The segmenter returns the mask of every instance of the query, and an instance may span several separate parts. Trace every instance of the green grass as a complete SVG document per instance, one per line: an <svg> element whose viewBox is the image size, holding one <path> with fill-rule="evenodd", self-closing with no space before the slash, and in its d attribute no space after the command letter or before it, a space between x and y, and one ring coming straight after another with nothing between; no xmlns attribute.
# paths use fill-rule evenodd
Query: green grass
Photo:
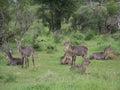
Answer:
<svg viewBox="0 0 120 90"><path fill-rule="evenodd" d="M0 90L120 90L120 84L119 86L120 80L120 69L119 71L120 64L120 60L119 62L120 57L118 57L118 60L113 60L101 61L93 60L87 70L85 74L82 73L77 71L69 71L70 65L60 65L60 58L63 54L63 48L62 44L59 44L57 47L57 51L50 54L50 53L36 51L35 54L35 68L33 68L31 58L30 59L30 67L26 69L27 68L23 68L22 70L21 66L6 66L6 58L4 58L3 53L0 53L1 54L0 73ZM92 46L94 44L96 44L97 43L93 41L89 41L85 43L88 45L89 49L89 54L94 50ZM79 64L81 63L81 57L77 57L77 59L76 63ZM14 52L16 53L12 53L16 56L20 56L18 52ZM100 45L96 46L95 45L96 49L99 49Z"/></svg>
<svg viewBox="0 0 120 90"><path fill-rule="evenodd" d="M2 51L0 51L0 90L120 90L120 62L120 56L116 56L118 57L113 60L109 60L103 61L92 60L91 63L87 69L86 73L82 73L78 71L69 71L70 65L60 65L60 57L63 56L64 52L64 47L63 45L66 40L70 40L75 45L79 44L86 45L88 48L88 54L89 56L92 52L99 51L103 51L104 47L108 45L110 45L113 50L114 51L120 53L120 47L119 49L120 44L119 39L114 40L111 36L112 35L104 36L94 36L94 38L93 39L89 41L85 41L84 38L85 36L81 34L75 33L71 33L70 35L66 35L55 38L56 40L60 40L59 42L55 42L52 34L47 36L45 35L40 36L36 39L37 41L38 45L54 46L56 47L54 51L45 49L41 50L36 49L35 54L35 68L33 68L32 61L30 57L30 67L26 69L26 68L21 69L21 66L8 66L6 65L7 61ZM20 57L20 53L19 55L17 48L15 41L14 41L8 45L12 50L13 51L13 55L17 57ZM30 41L32 36L30 32L28 32L24 38L25 38L23 41L23 45L28 45L28 42L30 45L32 41ZM81 63L82 59L81 57L77 57L76 64L80 64ZM42 38L43 42L39 44L39 42L38 41L41 41ZM26 38L30 34L31 38Z"/></svg>

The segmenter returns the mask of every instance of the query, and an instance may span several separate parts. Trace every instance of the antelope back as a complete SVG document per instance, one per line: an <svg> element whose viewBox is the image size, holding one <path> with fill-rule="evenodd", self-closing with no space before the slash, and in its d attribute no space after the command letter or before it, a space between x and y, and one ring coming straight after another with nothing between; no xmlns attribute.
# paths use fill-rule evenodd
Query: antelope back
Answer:
<svg viewBox="0 0 120 90"><path fill-rule="evenodd" d="M20 48L19 52L25 56L28 56L29 58L29 56L34 54L34 50L32 46L28 46Z"/></svg>
<svg viewBox="0 0 120 90"><path fill-rule="evenodd" d="M34 50L32 46L28 46L24 47L23 48L21 40L17 40L15 39L17 43L17 46L19 51L22 55L30 57L29 56L33 54L34 54Z"/></svg>

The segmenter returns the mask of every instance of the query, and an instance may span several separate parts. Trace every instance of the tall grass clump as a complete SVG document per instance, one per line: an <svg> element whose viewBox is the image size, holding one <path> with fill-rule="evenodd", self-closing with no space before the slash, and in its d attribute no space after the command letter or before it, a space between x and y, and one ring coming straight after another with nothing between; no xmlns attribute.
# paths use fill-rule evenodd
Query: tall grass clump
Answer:
<svg viewBox="0 0 120 90"><path fill-rule="evenodd" d="M12 82L16 82L16 76L11 74L7 74L5 77L4 81L5 83Z"/></svg>

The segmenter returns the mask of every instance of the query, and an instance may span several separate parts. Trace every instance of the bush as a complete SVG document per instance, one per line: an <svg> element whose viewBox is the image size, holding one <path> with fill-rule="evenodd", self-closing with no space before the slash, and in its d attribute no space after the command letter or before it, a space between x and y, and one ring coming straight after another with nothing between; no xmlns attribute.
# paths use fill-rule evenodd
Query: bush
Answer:
<svg viewBox="0 0 120 90"><path fill-rule="evenodd" d="M116 39L116 41L120 39L120 33L116 33L111 36L115 41Z"/></svg>
<svg viewBox="0 0 120 90"><path fill-rule="evenodd" d="M82 33L78 32L74 34L71 36L75 39L79 40L83 40L84 39L84 35Z"/></svg>
<svg viewBox="0 0 120 90"><path fill-rule="evenodd" d="M48 44L47 46L46 44L46 49L47 53L52 53L56 51L57 51L57 50L56 46L52 44Z"/></svg>
<svg viewBox="0 0 120 90"><path fill-rule="evenodd" d="M61 35L56 33L53 35L54 41L56 43L60 43L61 41Z"/></svg>
<svg viewBox="0 0 120 90"><path fill-rule="evenodd" d="M94 36L94 35L90 33L86 35L85 40L91 40Z"/></svg>
<svg viewBox="0 0 120 90"><path fill-rule="evenodd" d="M39 36L38 38L35 38L37 39L33 42L33 46L36 50L41 51L45 50L45 46L47 42L45 41L48 41L44 38Z"/></svg>
<svg viewBox="0 0 120 90"><path fill-rule="evenodd" d="M36 44L33 44L33 48L37 50L41 49L39 48L41 47L37 44L39 43L34 43Z"/></svg>

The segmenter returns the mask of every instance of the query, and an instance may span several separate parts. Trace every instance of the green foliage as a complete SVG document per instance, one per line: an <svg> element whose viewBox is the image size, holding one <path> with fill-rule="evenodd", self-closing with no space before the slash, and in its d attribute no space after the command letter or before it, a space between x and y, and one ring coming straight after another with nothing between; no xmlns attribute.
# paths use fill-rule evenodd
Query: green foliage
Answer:
<svg viewBox="0 0 120 90"><path fill-rule="evenodd" d="M52 53L56 51L57 51L56 43L58 43L58 41L55 42L54 36L51 35L53 34L50 34L46 35L49 37L43 36L38 36L33 44L33 46L36 50L40 51L44 51L48 53ZM55 39L58 40L58 38Z"/></svg>
<svg viewBox="0 0 120 90"><path fill-rule="evenodd" d="M62 38L62 37L63 36L58 33L54 33L53 37L54 39L55 44L56 43L60 43Z"/></svg>
<svg viewBox="0 0 120 90"><path fill-rule="evenodd" d="M110 16L117 15L118 13L118 6L116 2L112 1L107 4L107 9Z"/></svg>
<svg viewBox="0 0 120 90"><path fill-rule="evenodd" d="M36 49L41 51L45 50L45 46L47 42L46 41L43 37L43 39L40 37L39 36L33 44L33 47Z"/></svg>
<svg viewBox="0 0 120 90"><path fill-rule="evenodd" d="M92 14L93 14L91 9L87 6L81 6L77 11L77 13L76 11L73 17L72 24L73 28L80 30L80 29L84 29L85 27L90 25L92 18Z"/></svg>
<svg viewBox="0 0 120 90"><path fill-rule="evenodd" d="M112 38L117 41L120 40L120 33L118 32L116 33L111 35Z"/></svg>
<svg viewBox="0 0 120 90"><path fill-rule="evenodd" d="M3 0L5 1L1 0L0 1L0 10L7 8L9 5L9 0Z"/></svg>
<svg viewBox="0 0 120 90"><path fill-rule="evenodd" d="M77 40L84 40L85 37L84 34L83 34L79 32L76 32L72 34L71 38L73 38Z"/></svg>
<svg viewBox="0 0 120 90"><path fill-rule="evenodd" d="M46 52L49 53L53 53L57 51L57 47L53 44L47 44L46 47Z"/></svg>
<svg viewBox="0 0 120 90"><path fill-rule="evenodd" d="M90 40L95 36L91 33L90 33L86 35L85 40Z"/></svg>
<svg viewBox="0 0 120 90"><path fill-rule="evenodd" d="M38 12L37 12L39 16L43 19L43 22L46 26L48 23L49 29L49 31L53 31L53 32L61 29L61 25L62 19L64 19L65 17L66 21L68 21L71 15L74 11L75 10L77 5L77 1L75 0L69 0L63 1L65 0L58 1L54 0L48 1L50 0L33 0L35 3L40 4L41 7L39 8Z"/></svg>

